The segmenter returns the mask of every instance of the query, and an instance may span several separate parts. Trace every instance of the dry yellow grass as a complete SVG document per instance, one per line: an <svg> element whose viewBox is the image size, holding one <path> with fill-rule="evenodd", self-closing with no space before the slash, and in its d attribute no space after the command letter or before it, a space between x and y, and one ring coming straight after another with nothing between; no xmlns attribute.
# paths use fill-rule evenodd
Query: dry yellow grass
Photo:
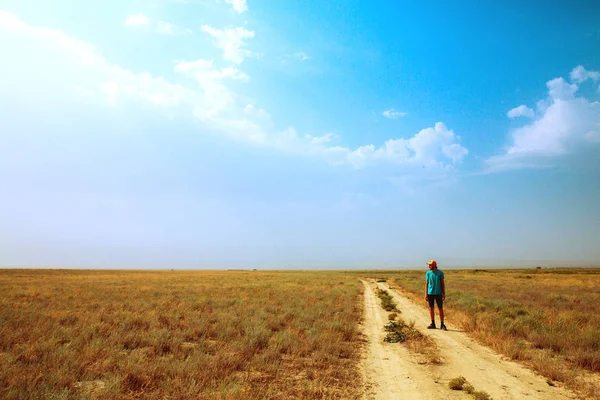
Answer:
<svg viewBox="0 0 600 400"><path fill-rule="evenodd" d="M569 387L591 398L600 399L600 286L600 269L536 269L492 270L445 270L447 295L445 304L446 320L456 323L482 342L509 357L531 366L551 381L563 382ZM415 301L424 305L422 298L425 290L425 270L388 274L388 281L413 297Z"/></svg>
<svg viewBox="0 0 600 400"><path fill-rule="evenodd" d="M78 398L125 399L130 398L163 399L201 398L206 399L282 399L355 398L361 384L357 364L362 341L357 327L362 313L360 297L363 288L356 276L340 273L312 272L186 272L30 270L0 270L0 399L65 399Z"/></svg>

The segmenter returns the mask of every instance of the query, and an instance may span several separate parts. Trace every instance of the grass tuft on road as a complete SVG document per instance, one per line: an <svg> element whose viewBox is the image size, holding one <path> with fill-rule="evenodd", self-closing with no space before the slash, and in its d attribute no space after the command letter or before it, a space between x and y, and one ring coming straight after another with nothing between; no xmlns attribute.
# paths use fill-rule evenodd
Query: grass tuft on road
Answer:
<svg viewBox="0 0 600 400"><path fill-rule="evenodd" d="M453 390L461 391L461 390L473 396L475 400L492 400L491 396L487 392L483 391L476 391L472 385L468 383L465 377L460 376L450 380L448 384L449 388Z"/></svg>
<svg viewBox="0 0 600 400"><path fill-rule="evenodd" d="M466 379L462 376L458 376L460 377L453 378L449 383L449 388L453 390L463 390L463 386L467 383Z"/></svg>
<svg viewBox="0 0 600 400"><path fill-rule="evenodd" d="M392 311L399 312L399 311L396 306L397 306L393 299L393 297L385 290L383 290L378 288L377 290L377 294L378 296L381 300L381 305L384 310L388 311Z"/></svg>

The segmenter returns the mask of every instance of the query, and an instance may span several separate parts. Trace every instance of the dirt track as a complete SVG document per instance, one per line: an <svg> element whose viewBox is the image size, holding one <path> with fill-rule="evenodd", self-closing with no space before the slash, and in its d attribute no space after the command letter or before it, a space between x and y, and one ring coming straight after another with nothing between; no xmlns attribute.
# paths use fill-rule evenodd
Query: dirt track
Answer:
<svg viewBox="0 0 600 400"><path fill-rule="evenodd" d="M463 376L474 386L475 390L488 392L493 399L563 400L577 398L574 394L562 388L549 386L544 378L517 363L506 360L488 348L480 345L458 329L450 322L446 322L449 331L425 329L429 322L428 311L389 288L387 283L364 282L365 286L364 308L365 316L362 329L368 340L367 351L362 360L362 369L366 386L364 398L381 400L394 399L472 399L473 397L464 392L451 390L448 386L448 382L455 377ZM421 332L432 337L439 347L442 365L424 364L422 356L410 353L401 343L384 343L385 332L383 328L388 319L375 292L377 285L393 296L402 317L407 322L414 321Z"/></svg>

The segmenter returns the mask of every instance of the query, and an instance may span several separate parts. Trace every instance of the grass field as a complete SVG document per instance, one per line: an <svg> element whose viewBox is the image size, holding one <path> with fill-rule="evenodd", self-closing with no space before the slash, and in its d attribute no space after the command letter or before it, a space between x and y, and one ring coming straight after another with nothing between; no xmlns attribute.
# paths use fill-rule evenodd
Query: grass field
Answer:
<svg viewBox="0 0 600 400"><path fill-rule="evenodd" d="M362 278L383 278L423 306L425 268L418 271L289 272L240 271L154 271L0 270L0 399L177 399L192 398L215 399L357 399L362 385L358 364L363 342L358 326L362 316ZM446 319L504 355L533 367L548 378L549 386L558 381L594 399L600 399L600 269L533 269L529 270L446 270ZM411 338L404 343L416 354L421 350L428 337ZM403 326L393 307L388 307L391 320Z"/></svg>
<svg viewBox="0 0 600 400"><path fill-rule="evenodd" d="M63 399L78 398L125 399L129 398L162 399L196 398L209 399L309 399L354 398L361 384L357 366L362 341L357 327L362 313L362 285L355 275L320 272L181 272L30 270L0 270L0 399Z"/></svg>
<svg viewBox="0 0 600 400"><path fill-rule="evenodd" d="M549 379L549 384L558 381L591 397L600 399L599 371L600 367L600 269L557 269L491 270L445 270L447 296L445 306L446 320L456 324L487 345L507 356L531 366ZM422 270L388 274L389 282L400 288L417 302L426 305L423 299L425 292L425 268ZM372 275L379 278L387 274Z"/></svg>

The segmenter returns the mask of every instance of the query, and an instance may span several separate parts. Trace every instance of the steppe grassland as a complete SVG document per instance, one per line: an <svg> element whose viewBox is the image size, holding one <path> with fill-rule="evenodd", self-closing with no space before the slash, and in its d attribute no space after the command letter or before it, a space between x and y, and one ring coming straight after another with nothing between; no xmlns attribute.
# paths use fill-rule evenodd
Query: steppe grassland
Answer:
<svg viewBox="0 0 600 400"><path fill-rule="evenodd" d="M567 269L487 269L456 270L444 268L447 295L445 306L446 320L459 326L484 343L510 358L529 365L548 378L549 384L558 381L592 398L600 399L600 269L571 268ZM372 277L386 277L391 284L425 307L424 301L426 268L420 271L378 273Z"/></svg>
<svg viewBox="0 0 600 400"><path fill-rule="evenodd" d="M357 364L362 342L358 327L362 312L362 285L355 275L333 272L291 272L227 271L216 272L154 271L0 270L0 399L140 398L267 399L354 398L361 384Z"/></svg>

